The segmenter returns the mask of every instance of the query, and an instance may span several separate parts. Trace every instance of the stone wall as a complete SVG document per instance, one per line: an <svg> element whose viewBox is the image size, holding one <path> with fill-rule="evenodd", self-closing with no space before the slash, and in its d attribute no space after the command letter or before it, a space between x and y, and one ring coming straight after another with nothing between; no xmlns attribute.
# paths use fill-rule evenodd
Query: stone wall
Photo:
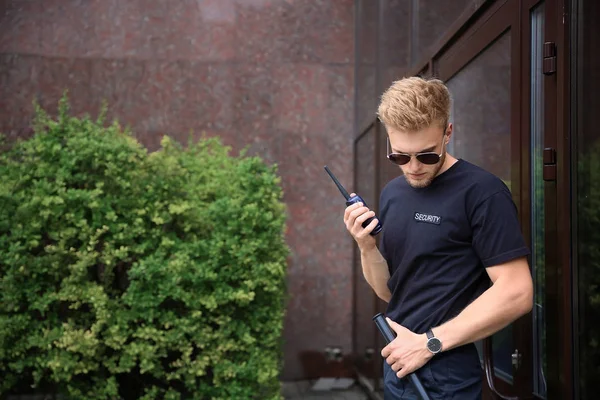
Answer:
<svg viewBox="0 0 600 400"><path fill-rule="evenodd" d="M287 240L292 249L289 266L289 297L284 339L285 365L282 379L300 379L309 375L305 365L321 366L318 353L328 346L340 346L345 354L352 350L352 293L351 270L352 243L342 224L343 200L322 169L327 163L350 190L352 185L353 74L354 54L354 2L350 0L84 0L0 0L0 131L12 138L29 136L34 97L47 109L55 110L64 89L68 90L73 112L96 114L103 100L108 100L109 116L131 126L137 138L151 150L156 149L164 133L186 142L190 135L218 135L236 151L244 147L279 166L289 213Z"/></svg>

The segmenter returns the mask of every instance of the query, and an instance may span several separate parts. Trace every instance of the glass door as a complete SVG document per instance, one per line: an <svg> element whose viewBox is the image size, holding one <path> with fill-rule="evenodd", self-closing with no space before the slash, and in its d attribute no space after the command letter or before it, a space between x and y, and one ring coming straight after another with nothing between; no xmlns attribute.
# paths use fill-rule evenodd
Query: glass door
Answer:
<svg viewBox="0 0 600 400"><path fill-rule="evenodd" d="M547 398L549 391L563 379L568 363L562 350L549 355L548 348L566 348L559 340L568 317L561 308L567 297L558 277L566 273L558 261L562 255L557 238L559 219L557 211L560 204L556 185L562 185L556 157L564 152L557 139L562 133L558 112L557 69L560 59L556 57L556 28L558 0L497 1L440 54L434 58L434 73L447 83L453 96L452 121L455 128L450 150L455 156L467 159L500 177L508 186L518 207L523 232L532 251L530 262L535 291L533 311L479 344L488 388L486 398Z"/></svg>
<svg viewBox="0 0 600 400"><path fill-rule="evenodd" d="M573 392L572 297L572 277L571 266L569 198L570 190L570 137L565 96L570 85L568 63L570 47L567 41L566 5L564 0L546 0L542 2L535 2L529 10L531 38L532 69L531 76L532 178L532 236L538 239L536 248L534 243L534 270L536 294L536 311L533 316L534 331L533 342L536 352L534 360L533 392L536 398L552 398L569 399L574 398Z"/></svg>
<svg viewBox="0 0 600 400"><path fill-rule="evenodd" d="M544 164L544 85L543 60L545 3L541 2L533 7L529 13L530 31L530 105L529 109L530 113L531 155L531 180L530 184L531 202L530 208L531 216L531 265L534 284L534 305L532 313L533 337L533 380L532 385L534 394L541 398L546 398L547 390L546 333L545 316L546 312L545 289L545 221L544 182L543 172Z"/></svg>
<svg viewBox="0 0 600 400"><path fill-rule="evenodd" d="M565 61L569 55L562 30L564 26L563 0L530 1L523 1L523 53L529 55L523 66L523 80L528 83L523 92L522 102L529 105L524 108L523 129L528 128L528 147L529 169L523 181L528 188L529 215L532 256L530 260L534 282L534 306L531 316L531 336L532 352L527 369L531 372L530 381L523 387L524 395L529 394L537 399L572 398L572 351L571 332L572 328L571 295L571 278L569 212L569 148L562 88L566 87L568 73Z"/></svg>

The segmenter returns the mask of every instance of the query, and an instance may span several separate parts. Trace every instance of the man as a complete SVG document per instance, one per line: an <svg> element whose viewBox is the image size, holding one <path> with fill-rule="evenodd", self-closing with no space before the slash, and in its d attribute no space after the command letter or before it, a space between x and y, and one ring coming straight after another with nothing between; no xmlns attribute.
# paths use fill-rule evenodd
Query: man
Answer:
<svg viewBox="0 0 600 400"><path fill-rule="evenodd" d="M412 77L397 81L383 94L378 110L378 117L386 128L389 141L388 159L400 167L404 175L391 180L381 192L379 217L383 226L378 249L374 237L369 235L378 222L376 217L365 229L360 225L375 214L362 204L354 204L346 208L343 221L359 247L364 277L379 297L388 303L385 316L398 337L383 349L385 399L408 399L419 398L405 377L414 370L433 399L480 399L482 390L482 371L474 341L490 336L532 309L533 287L527 258L529 251L521 234L515 205L508 188L500 179L465 160L455 158L446 151L454 127L449 123L450 95L445 85L440 80Z"/></svg>

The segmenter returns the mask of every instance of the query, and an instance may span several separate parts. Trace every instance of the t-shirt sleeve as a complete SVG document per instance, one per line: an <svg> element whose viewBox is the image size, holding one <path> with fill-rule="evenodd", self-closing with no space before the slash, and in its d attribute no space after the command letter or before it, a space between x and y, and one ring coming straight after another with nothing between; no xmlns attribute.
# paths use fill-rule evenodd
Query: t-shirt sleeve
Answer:
<svg viewBox="0 0 600 400"><path fill-rule="evenodd" d="M530 252L525 243L519 224L516 207L509 192L502 190L490 196L475 207L471 220L473 232L473 247L486 268L504 263L529 254Z"/></svg>

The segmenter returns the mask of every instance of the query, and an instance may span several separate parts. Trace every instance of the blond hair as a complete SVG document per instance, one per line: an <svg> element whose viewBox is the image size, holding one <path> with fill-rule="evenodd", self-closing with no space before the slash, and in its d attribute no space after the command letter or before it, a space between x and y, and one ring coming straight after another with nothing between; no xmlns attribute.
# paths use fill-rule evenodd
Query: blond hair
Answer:
<svg viewBox="0 0 600 400"><path fill-rule="evenodd" d="M439 124L443 129L447 125L450 115L450 94L444 83L438 79L427 79L419 77L409 77L396 81L383 93L377 114L382 123L386 126L399 130L412 132L424 129L435 123Z"/></svg>

